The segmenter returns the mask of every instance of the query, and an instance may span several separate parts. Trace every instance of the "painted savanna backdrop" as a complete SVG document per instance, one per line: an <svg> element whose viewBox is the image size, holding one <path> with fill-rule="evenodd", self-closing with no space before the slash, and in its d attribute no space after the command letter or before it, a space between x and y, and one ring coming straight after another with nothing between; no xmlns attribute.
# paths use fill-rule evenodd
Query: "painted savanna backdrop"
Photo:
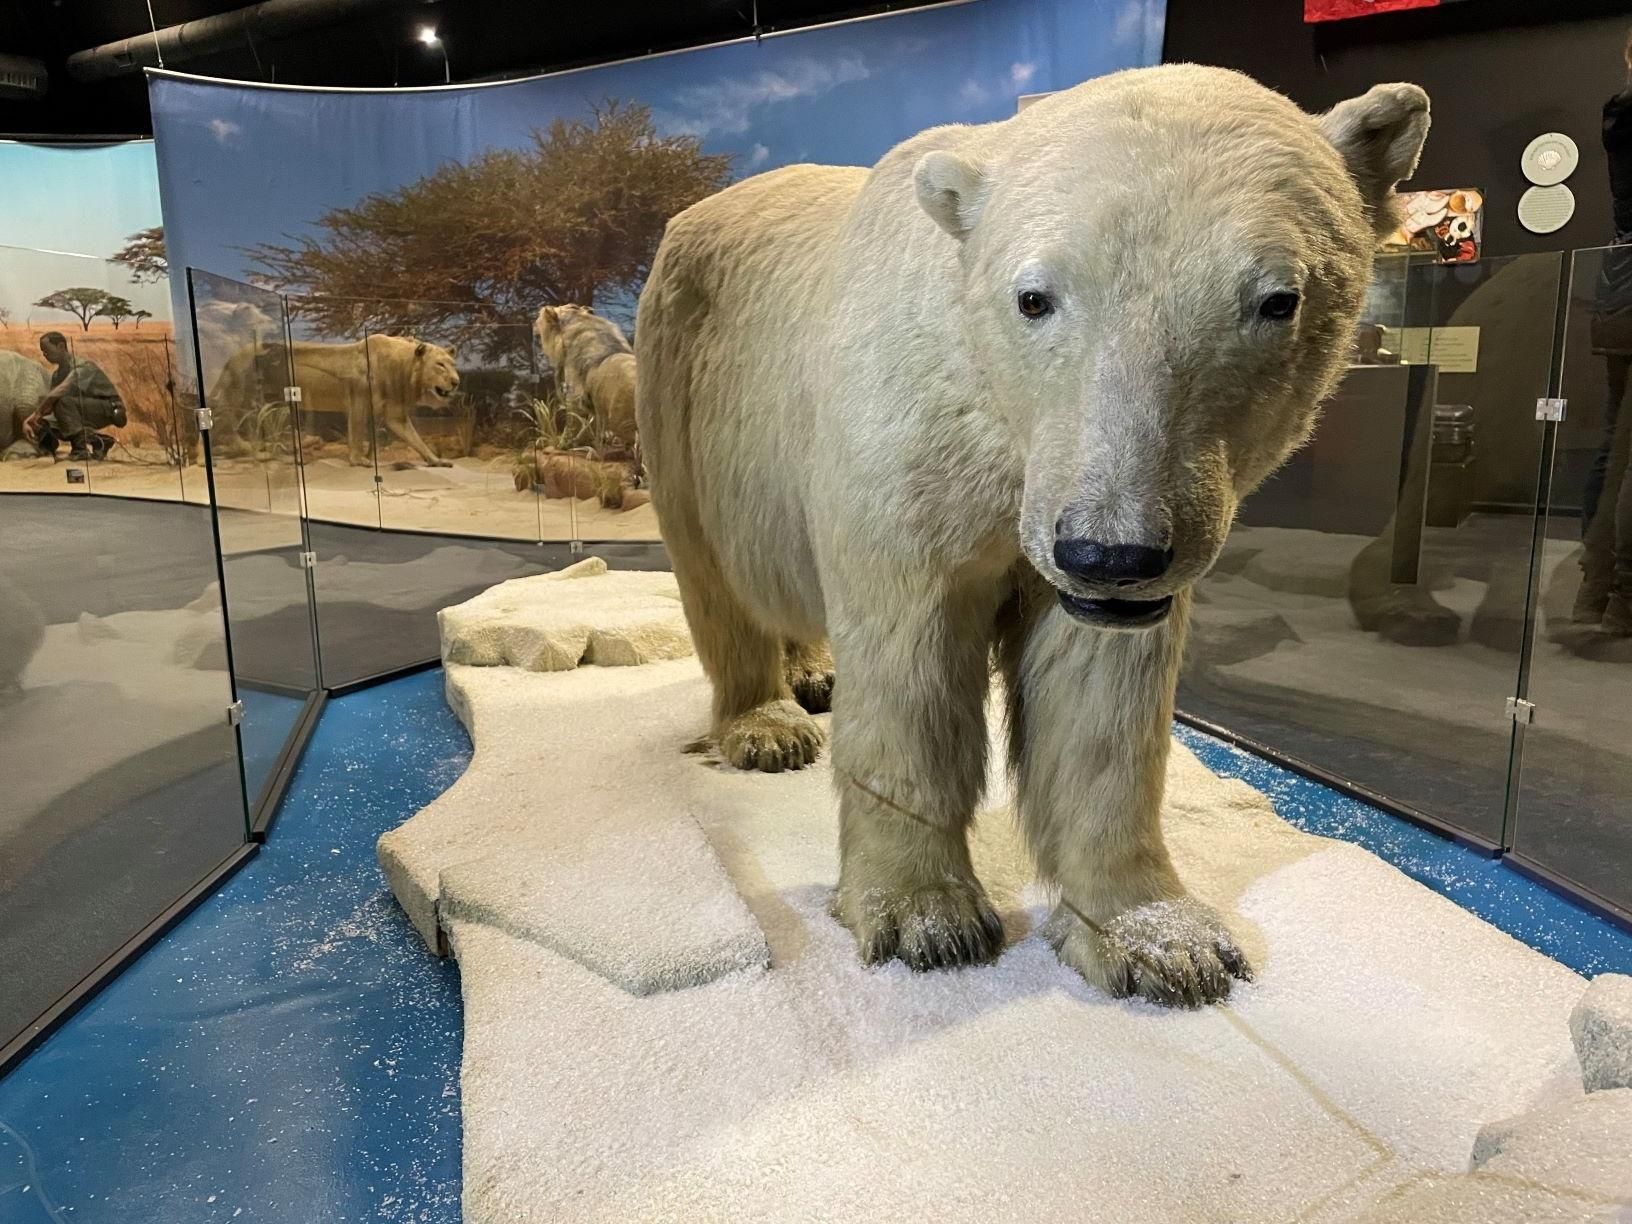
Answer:
<svg viewBox="0 0 1632 1224"><path fill-rule="evenodd" d="M249 332L266 333L251 311L283 298L299 362L319 359L301 344L366 345L372 335L409 338L425 362L451 354L459 384L446 395L410 370L388 396L370 388L372 447L359 448L337 391L305 390L302 420L308 489L337 507L348 488L405 524L447 530L455 520L490 533L551 536L549 502L571 503L576 534L649 534L653 527L640 485L638 443L627 415L635 304L669 217L748 175L791 163L871 164L896 142L937 123L991 121L1014 114L1018 98L1160 59L1164 0L973 0L969 2L509 83L427 91L353 92L239 86L158 74L151 85L168 248L173 268L201 268L240 283L238 308L219 304L234 291L216 281L211 292L230 333L212 340L200 326L208 381ZM286 353L265 352L253 402L262 423ZM246 462L265 449L266 429L241 439ZM409 428L385 428L381 419L402 400ZM186 314L185 285L176 277L177 310Z"/></svg>
<svg viewBox="0 0 1632 1224"><path fill-rule="evenodd" d="M128 410L128 426L112 432L121 441L108 466L159 471L123 473L139 481L146 476L168 496L178 493L173 469L188 452L190 417L176 412L177 363L153 143L140 141L94 146L55 146L0 140L0 240L0 485L0 489L57 488L61 478L32 447L16 445L19 417L30 411L50 372L38 348L40 337L51 330L63 333L75 355L100 364L120 390Z"/></svg>

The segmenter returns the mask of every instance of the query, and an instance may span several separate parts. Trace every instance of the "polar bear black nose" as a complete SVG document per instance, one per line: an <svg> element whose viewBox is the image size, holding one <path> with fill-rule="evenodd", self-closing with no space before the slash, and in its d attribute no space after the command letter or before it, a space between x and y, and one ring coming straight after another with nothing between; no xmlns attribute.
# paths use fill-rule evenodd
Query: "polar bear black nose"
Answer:
<svg viewBox="0 0 1632 1224"><path fill-rule="evenodd" d="M1161 549L1139 544L1105 544L1092 540L1057 538L1054 545L1054 559L1057 566L1068 575L1090 582L1124 587L1135 586L1154 580L1166 572L1174 558L1172 548Z"/></svg>

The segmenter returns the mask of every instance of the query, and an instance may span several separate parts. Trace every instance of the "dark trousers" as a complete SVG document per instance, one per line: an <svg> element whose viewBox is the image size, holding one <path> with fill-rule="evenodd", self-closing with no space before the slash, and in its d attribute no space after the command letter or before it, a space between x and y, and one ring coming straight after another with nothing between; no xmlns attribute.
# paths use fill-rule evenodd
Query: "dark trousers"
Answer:
<svg viewBox="0 0 1632 1224"><path fill-rule="evenodd" d="M1632 594L1632 480L1628 480L1628 459L1632 449L1632 415L1624 411L1624 399L1632 372L1632 355L1609 354L1605 356L1607 396L1605 431L1582 491L1582 527L1585 546L1584 568L1589 578L1612 583L1625 594Z"/></svg>
<svg viewBox="0 0 1632 1224"><path fill-rule="evenodd" d="M1589 469L1582 491L1581 531L1584 537L1599 505L1605 483L1611 457L1620 407L1624 400L1632 367L1632 355L1607 354L1604 358L1606 365L1606 395L1604 431L1598 450Z"/></svg>
<svg viewBox="0 0 1632 1224"><path fill-rule="evenodd" d="M119 401L69 392L54 402L50 416L56 433L76 447L85 447L88 443L87 434L115 425L119 417Z"/></svg>

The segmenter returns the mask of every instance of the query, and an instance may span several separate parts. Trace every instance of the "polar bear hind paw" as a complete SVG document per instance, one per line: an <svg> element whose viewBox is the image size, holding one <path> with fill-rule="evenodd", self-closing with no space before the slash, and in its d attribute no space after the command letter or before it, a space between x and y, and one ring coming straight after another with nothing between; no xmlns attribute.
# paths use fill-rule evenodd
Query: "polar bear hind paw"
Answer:
<svg viewBox="0 0 1632 1224"><path fill-rule="evenodd" d="M825 713L831 711L834 680L834 673L830 670L822 672L802 671L788 677L795 701L809 714Z"/></svg>
<svg viewBox="0 0 1632 1224"><path fill-rule="evenodd" d="M729 721L718 736L720 754L728 763L740 769L774 773L802 768L813 763L818 757L825 738L822 727L794 701L778 700L764 703Z"/></svg>
<svg viewBox="0 0 1632 1224"><path fill-rule="evenodd" d="M1192 1008L1225 1000L1230 994L1234 979L1251 982L1254 972L1231 934L1215 912L1191 898L1151 902L1112 917L1096 931L1064 905L1057 908L1042 932L1064 963L1079 972L1088 983L1116 997L1138 996L1160 1005Z"/></svg>
<svg viewBox="0 0 1632 1224"><path fill-rule="evenodd" d="M1005 940L1002 923L977 882L950 881L946 884L902 890L873 887L854 897L836 893L832 913L854 933L862 963L873 967L898 958L915 972L985 963L997 959Z"/></svg>

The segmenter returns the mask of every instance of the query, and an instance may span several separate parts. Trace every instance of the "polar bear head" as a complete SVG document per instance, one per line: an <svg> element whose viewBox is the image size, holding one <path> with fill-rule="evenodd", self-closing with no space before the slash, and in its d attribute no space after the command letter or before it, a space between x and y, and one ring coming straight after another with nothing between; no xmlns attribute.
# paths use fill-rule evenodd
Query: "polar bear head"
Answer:
<svg viewBox="0 0 1632 1224"><path fill-rule="evenodd" d="M958 318L979 389L1011 437L1024 473L1019 541L1030 563L1054 585L1067 612L1103 628L1142 628L1165 619L1175 593L1204 574L1221 549L1238 504L1310 434L1319 404L1337 385L1363 301L1378 238L1393 228L1393 187L1414 170L1429 122L1427 95L1412 84L1380 85L1316 118L1240 74L1187 64L1117 74L1044 99L1003 123L938 131L912 172L920 206L957 244Z"/></svg>

